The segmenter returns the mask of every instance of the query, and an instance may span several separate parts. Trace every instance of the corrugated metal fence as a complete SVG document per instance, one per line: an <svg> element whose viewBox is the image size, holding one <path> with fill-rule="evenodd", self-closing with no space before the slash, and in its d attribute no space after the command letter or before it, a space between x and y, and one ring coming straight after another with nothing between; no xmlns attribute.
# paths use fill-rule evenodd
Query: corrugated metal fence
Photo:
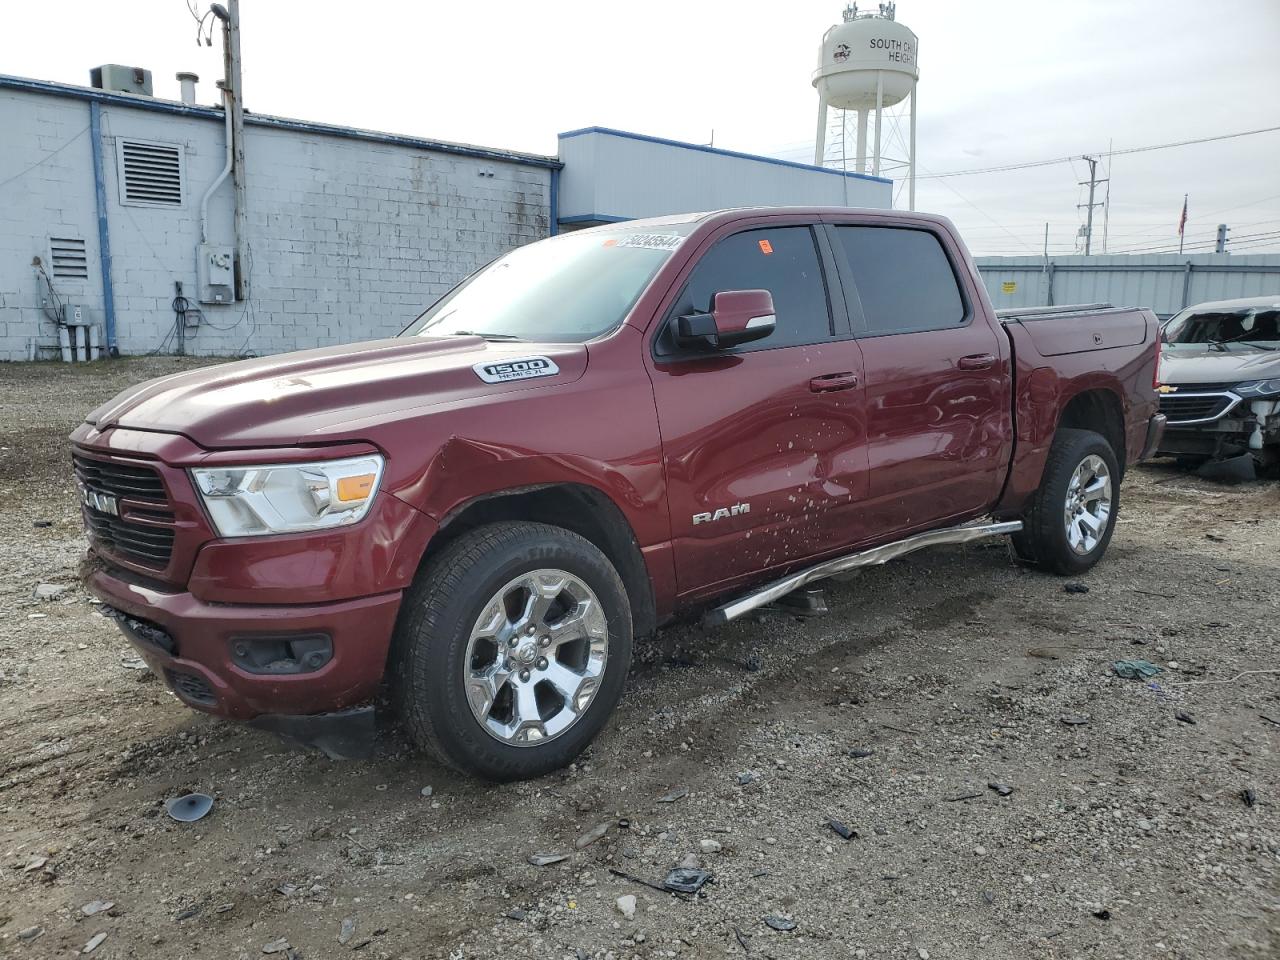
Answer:
<svg viewBox="0 0 1280 960"><path fill-rule="evenodd" d="M1150 307L1160 318L1169 317L1188 305L1214 300L1275 295L1280 299L1280 255L1197 254L1193 255L1131 255L1040 257L979 257L975 260L996 309L1076 303L1109 302L1118 306Z"/></svg>

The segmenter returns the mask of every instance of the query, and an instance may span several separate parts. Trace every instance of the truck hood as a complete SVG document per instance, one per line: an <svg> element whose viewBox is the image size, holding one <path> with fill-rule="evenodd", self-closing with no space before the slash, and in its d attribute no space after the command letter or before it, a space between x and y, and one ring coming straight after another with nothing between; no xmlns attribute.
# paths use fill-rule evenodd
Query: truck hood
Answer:
<svg viewBox="0 0 1280 960"><path fill-rule="evenodd" d="M1219 384L1225 385L1280 376L1280 352L1262 349L1232 350L1225 352L1198 344L1173 347L1166 345L1161 354L1159 369L1159 382L1170 385Z"/></svg>
<svg viewBox="0 0 1280 960"><path fill-rule="evenodd" d="M148 381L126 390L85 417L101 432L113 427L182 434L208 450L307 445L363 438L368 429L427 410L501 394L549 388L581 378L587 363L587 349L580 344L493 343L471 336L437 338L403 337L349 344L213 366ZM535 357L550 360L558 372L549 375L487 382L476 368ZM510 369L483 371L486 377L511 376Z"/></svg>

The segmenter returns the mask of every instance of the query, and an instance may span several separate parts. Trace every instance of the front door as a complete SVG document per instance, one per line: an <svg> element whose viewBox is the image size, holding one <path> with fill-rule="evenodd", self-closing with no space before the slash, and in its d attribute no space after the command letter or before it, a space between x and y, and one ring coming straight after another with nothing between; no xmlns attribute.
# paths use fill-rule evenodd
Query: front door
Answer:
<svg viewBox="0 0 1280 960"><path fill-rule="evenodd" d="M928 230L866 225L834 225L833 245L841 256L848 308L864 356L870 480L866 510L874 515L878 538L981 512L997 499L1008 438L1010 357L1004 337L963 294L952 261L938 235Z"/></svg>
<svg viewBox="0 0 1280 960"><path fill-rule="evenodd" d="M812 227L801 225L746 230L721 239L697 262L664 325L679 315L708 311L716 292L767 288L774 299L776 330L766 339L717 353L693 353L676 346L666 325L655 339L651 370L662 438L678 585L681 595L713 593L717 585L837 547L856 538L850 507L866 495L866 453L862 398L862 359L856 341L835 334L846 322L842 310L833 316L827 292L826 271L835 269Z"/></svg>

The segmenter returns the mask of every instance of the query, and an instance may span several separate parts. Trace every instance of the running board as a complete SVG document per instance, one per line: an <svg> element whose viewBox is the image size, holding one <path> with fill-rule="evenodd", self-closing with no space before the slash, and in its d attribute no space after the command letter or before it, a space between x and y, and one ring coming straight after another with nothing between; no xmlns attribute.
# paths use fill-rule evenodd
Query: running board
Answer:
<svg viewBox="0 0 1280 960"><path fill-rule="evenodd" d="M744 596L714 608L705 614L702 622L705 627L720 626L809 584L856 568L877 565L924 548L946 544L957 544L1019 532L1024 527L1021 520L976 525L960 526L924 532L905 539L821 563L782 579Z"/></svg>

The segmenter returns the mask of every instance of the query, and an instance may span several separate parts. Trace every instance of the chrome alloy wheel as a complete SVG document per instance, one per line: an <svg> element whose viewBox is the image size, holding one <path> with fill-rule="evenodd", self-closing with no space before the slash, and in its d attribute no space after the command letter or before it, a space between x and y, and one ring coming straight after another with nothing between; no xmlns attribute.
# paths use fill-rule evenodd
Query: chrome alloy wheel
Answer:
<svg viewBox="0 0 1280 960"><path fill-rule="evenodd" d="M1087 555L1097 547L1106 531L1111 513L1113 501L1112 480L1106 463L1099 455L1091 454L1078 465L1069 482L1064 510L1064 518L1067 540L1072 550L1079 555Z"/></svg>
<svg viewBox="0 0 1280 960"><path fill-rule="evenodd" d="M557 569L537 569L511 580L488 600L471 631L463 667L466 695L474 716L491 736L512 746L534 746L564 733L585 713L599 686L607 661L608 627L604 609L592 589L576 576Z"/></svg>

